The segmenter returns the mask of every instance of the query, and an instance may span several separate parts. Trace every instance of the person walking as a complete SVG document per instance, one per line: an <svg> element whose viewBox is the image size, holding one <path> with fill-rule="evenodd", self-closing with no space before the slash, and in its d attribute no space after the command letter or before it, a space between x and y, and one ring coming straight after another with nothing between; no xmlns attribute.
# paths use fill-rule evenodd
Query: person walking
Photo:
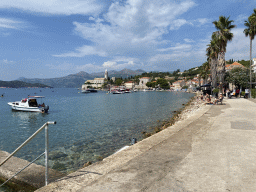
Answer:
<svg viewBox="0 0 256 192"><path fill-rule="evenodd" d="M249 94L249 89L247 87L245 90L245 94L244 98L248 98Z"/></svg>

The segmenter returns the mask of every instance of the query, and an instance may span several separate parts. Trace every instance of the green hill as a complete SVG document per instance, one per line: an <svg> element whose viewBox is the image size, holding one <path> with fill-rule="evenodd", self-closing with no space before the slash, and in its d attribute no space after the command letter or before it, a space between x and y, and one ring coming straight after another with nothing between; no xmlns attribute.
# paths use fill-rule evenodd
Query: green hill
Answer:
<svg viewBox="0 0 256 192"><path fill-rule="evenodd" d="M38 83L28 83L21 81L16 80L14 81L1 81L0 79L0 87L7 87L16 88L31 87L48 87L50 86Z"/></svg>

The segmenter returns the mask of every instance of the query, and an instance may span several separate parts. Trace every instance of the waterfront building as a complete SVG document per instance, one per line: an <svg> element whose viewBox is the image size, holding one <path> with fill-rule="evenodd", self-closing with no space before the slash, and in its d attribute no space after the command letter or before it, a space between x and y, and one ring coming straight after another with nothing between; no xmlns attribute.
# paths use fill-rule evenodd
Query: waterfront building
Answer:
<svg viewBox="0 0 256 192"><path fill-rule="evenodd" d="M133 89L135 87L135 83L132 81L127 81L129 82L125 82L125 87L129 89Z"/></svg>
<svg viewBox="0 0 256 192"><path fill-rule="evenodd" d="M135 88L138 89L148 89L147 85L146 87L147 82L151 82L151 78L149 77L143 77L138 79L140 80L139 85L135 85Z"/></svg>
<svg viewBox="0 0 256 192"><path fill-rule="evenodd" d="M107 68L105 71L104 78L94 78L94 80L87 80L82 86L82 90L84 90L88 88L89 87L96 88L100 88L105 84L103 83L107 82L108 78L108 73Z"/></svg>
<svg viewBox="0 0 256 192"><path fill-rule="evenodd" d="M183 80L179 80L177 81L172 83L173 86L175 90L181 90L182 87L186 85L186 82Z"/></svg>

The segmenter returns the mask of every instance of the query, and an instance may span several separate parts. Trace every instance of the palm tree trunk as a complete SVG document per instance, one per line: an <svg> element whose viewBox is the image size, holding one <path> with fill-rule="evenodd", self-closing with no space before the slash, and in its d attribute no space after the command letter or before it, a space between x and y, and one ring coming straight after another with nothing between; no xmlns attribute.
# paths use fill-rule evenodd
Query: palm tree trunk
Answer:
<svg viewBox="0 0 256 192"><path fill-rule="evenodd" d="M222 51L219 53L218 62L217 70L218 74L220 83L220 93L223 93L223 89L222 91L224 81L225 71L225 53L226 52Z"/></svg>
<svg viewBox="0 0 256 192"><path fill-rule="evenodd" d="M217 65L218 61L217 58L212 58L210 63L210 67L212 79L212 87L215 88L217 87Z"/></svg>
<svg viewBox="0 0 256 192"><path fill-rule="evenodd" d="M252 84L252 77L251 73L252 63L252 40L250 37L250 91L249 95L250 93L249 97L251 98Z"/></svg>

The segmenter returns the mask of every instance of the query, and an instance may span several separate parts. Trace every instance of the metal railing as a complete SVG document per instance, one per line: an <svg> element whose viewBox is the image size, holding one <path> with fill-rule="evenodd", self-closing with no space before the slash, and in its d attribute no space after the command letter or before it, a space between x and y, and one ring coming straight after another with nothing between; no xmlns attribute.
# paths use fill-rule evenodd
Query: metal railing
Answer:
<svg viewBox="0 0 256 192"><path fill-rule="evenodd" d="M44 154L45 154L45 185L48 185L48 154L49 150L48 147L49 143L48 134L48 125L51 124L56 124L56 121L50 121L52 122L47 122L32 135L23 143L11 154L1 163L0 162L0 167L5 163L15 154L23 147L28 143L39 133L44 129L45 129L45 152L43 153L34 160L29 164L6 181L1 185L0 186L1 187L10 180L26 168L39 158Z"/></svg>

